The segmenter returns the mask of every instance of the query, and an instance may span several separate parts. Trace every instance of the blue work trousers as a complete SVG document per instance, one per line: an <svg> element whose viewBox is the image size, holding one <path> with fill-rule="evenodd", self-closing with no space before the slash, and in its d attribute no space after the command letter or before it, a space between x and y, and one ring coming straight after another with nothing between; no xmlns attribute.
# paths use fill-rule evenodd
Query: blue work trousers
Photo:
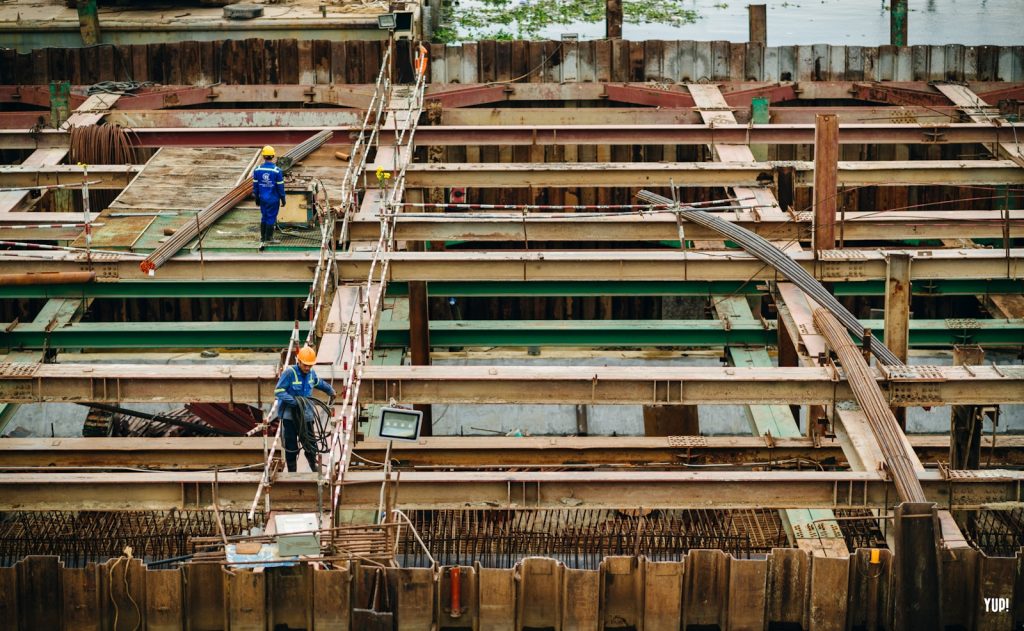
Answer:
<svg viewBox="0 0 1024 631"><path fill-rule="evenodd" d="M301 413L296 406L291 406L290 413L282 420L284 424L283 428L286 466L289 472L295 472L297 468L297 458L299 450L300 436L303 442L301 446L311 470L316 472L316 451L314 446L307 440L308 432L299 433L300 424L305 425L308 421L301 417Z"/></svg>

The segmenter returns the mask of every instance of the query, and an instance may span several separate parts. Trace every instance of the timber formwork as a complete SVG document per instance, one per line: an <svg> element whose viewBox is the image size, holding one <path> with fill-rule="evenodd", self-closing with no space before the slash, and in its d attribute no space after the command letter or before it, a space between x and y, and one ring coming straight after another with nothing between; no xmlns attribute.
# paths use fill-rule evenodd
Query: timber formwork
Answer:
<svg viewBox="0 0 1024 631"><path fill-rule="evenodd" d="M278 372L277 357L249 366L213 359L200 366L133 363L126 349L177 351L202 347L280 349L293 327L321 342L321 376L342 382L352 374L340 357L356 337L369 335L377 350L360 369L359 405L560 404L576 407L575 437L429 437L403 447L357 442L353 452L372 462L395 462L398 484L363 463L327 472L338 498L335 519L364 519L382 503L408 512L425 545L405 535L398 558L413 566L439 560L437 568L376 566L350 558L325 570L306 565L255 572L201 562L158 571L131 559L74 569L36 556L0 570L0 612L26 629L144 623L152 628L366 628L392 616L397 629L458 628L819 629L951 627L1009 629L1024 622L1018 526L1023 483L1019 438L978 436L982 469L949 468L950 437L909 436L898 446L930 505L901 503L885 459L848 382L810 318L815 305L770 268L709 230L681 222L671 210L640 208L634 196L642 187L705 207L775 243L831 290L905 360L908 347L1024 348L1024 153L1017 137L1024 90L1024 47L776 47L720 42L487 42L430 48L429 80L414 136L397 141L408 94L392 98L374 155L357 175L361 200L341 181L374 96L382 42L248 41L119 46L0 55L0 139L0 187L73 185L87 178L78 165L63 163L71 139L47 83L69 80L72 122L130 126L136 147L159 150L143 164L89 165L89 187L121 191L85 240L79 203L54 194L0 193L0 238L76 248L0 251L6 360L0 364L0 401L9 406L47 402L215 402L269 406ZM0 511L155 511L246 510L261 491L273 510L318 510L314 474L262 473L263 439L205 439L192 450L171 439L9 439L0 454ZM242 203L150 277L138 264L162 239L240 179L261 145L292 146L327 127L335 137L296 168L292 184L319 185L340 221L330 291L315 297L309 288L323 258L317 231L255 252L256 207ZM1024 366L1007 354L987 365L870 367L886 404L897 410L952 405L985 419L1024 403ZM589 366L572 359L636 350L642 358L662 347L723 349L728 367ZM646 437L588 437L588 408L601 405L642 406ZM753 430L748 438L705 436L702 406L741 404ZM101 104L85 99L85 86L116 77L126 63L139 81L162 83ZM557 367L499 361L503 347L527 347L547 355L555 345L572 348ZM816 116L837 116L836 163L815 163ZM821 247L819 178L833 172L835 241ZM486 347L475 366L429 365L451 347ZM411 46L398 43L393 78L403 84L415 77ZM187 196L174 194L174 179L184 169L203 184ZM74 361L79 350L110 349L110 363ZM394 249L376 247L382 224L393 229ZM62 606L41 607L41 594L57 593ZM909 580L924 558L929 581ZM988 608L997 597L1013 604L997 615ZM362 309L385 284L379 308Z"/></svg>

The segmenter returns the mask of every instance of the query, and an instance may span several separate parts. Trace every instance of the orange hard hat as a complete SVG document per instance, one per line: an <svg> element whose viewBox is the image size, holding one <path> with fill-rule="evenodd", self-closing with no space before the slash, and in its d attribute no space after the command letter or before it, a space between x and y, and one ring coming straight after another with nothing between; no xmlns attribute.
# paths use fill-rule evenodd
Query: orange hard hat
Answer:
<svg viewBox="0 0 1024 631"><path fill-rule="evenodd" d="M315 365L317 358L317 353L311 346L304 346L298 351L297 358L298 361L306 365Z"/></svg>

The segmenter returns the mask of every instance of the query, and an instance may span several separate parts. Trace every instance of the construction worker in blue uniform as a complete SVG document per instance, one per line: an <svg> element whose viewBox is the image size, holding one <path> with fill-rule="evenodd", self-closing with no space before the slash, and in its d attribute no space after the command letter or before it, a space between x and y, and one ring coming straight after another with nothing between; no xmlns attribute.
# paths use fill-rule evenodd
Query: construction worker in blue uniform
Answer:
<svg viewBox="0 0 1024 631"><path fill-rule="evenodd" d="M253 170L253 195L259 204L261 212L261 236L260 250L268 243L279 243L273 237L276 222L279 209L285 205L284 173L275 163L275 149L270 146L265 146L262 150L264 162Z"/></svg>
<svg viewBox="0 0 1024 631"><path fill-rule="evenodd" d="M299 449L299 437L309 437L309 432L304 430L312 420L307 417L309 409L304 413L295 397L311 397L313 388L321 390L333 399L335 391L329 383L320 379L313 368L316 361L316 351L307 345L298 351L296 364L284 370L275 389L275 396L279 405L279 416L284 424L283 429L287 470L295 473L297 466L297 457ZM308 440L302 440L302 448L312 471L316 471L316 449Z"/></svg>

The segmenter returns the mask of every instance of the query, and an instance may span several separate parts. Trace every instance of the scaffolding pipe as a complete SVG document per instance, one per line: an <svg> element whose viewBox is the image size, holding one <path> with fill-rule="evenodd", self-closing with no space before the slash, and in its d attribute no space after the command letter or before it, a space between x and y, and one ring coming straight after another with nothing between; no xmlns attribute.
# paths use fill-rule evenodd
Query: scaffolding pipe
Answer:
<svg viewBox="0 0 1024 631"><path fill-rule="evenodd" d="M641 190L637 196L643 201L658 205L671 205L678 208L677 212L682 218L712 230L737 243L747 252L776 270L802 290L817 303L832 313L847 330L860 340L865 338L865 327L836 298L789 256L762 237L742 227L703 211L683 208L670 199L647 190ZM883 365L902 366L903 362L875 337L869 339L869 349Z"/></svg>
<svg viewBox="0 0 1024 631"><path fill-rule="evenodd" d="M227 212L250 195L252 188L252 181L245 181L198 213L194 222L187 222L140 263L140 269L152 277L157 269ZM281 157L282 170L287 172L291 167L321 147L334 133L330 130L324 130L296 146Z"/></svg>

